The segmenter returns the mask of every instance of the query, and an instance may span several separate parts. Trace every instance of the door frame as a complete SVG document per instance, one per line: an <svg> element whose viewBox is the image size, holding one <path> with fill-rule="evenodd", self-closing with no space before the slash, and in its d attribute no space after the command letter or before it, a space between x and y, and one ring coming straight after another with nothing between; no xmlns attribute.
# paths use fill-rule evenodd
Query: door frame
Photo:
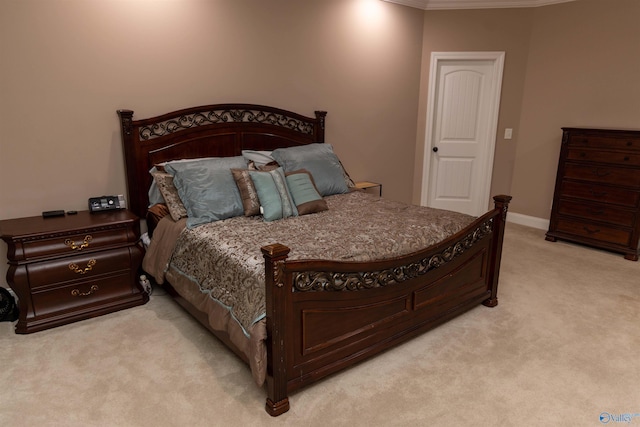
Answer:
<svg viewBox="0 0 640 427"><path fill-rule="evenodd" d="M489 131L485 169L487 172L482 186L482 190L479 196L486 204L483 209L487 209L490 204L490 190L493 173L493 165L497 135L497 131L505 54L505 51L481 51L477 52L431 52L427 105L427 109L423 166L423 175L421 181L422 187L420 205L428 206L430 184L434 123L436 113L437 79L437 71L441 62L456 60L491 61L493 65L494 92L491 97L488 115ZM485 213L482 211L477 214Z"/></svg>

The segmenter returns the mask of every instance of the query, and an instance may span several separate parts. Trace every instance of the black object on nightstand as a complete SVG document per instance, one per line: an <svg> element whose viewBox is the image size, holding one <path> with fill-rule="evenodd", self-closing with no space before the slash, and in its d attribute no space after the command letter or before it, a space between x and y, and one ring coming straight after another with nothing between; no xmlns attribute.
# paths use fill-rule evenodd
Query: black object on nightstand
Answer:
<svg viewBox="0 0 640 427"><path fill-rule="evenodd" d="M7 281L18 297L20 313L15 332L23 335L147 303L149 297L140 287L137 280L144 250L139 242L140 232L138 217L129 211L121 210L96 214L83 211L71 216L45 218L41 216L4 220L0 221L0 236L8 245L7 257L9 262Z"/></svg>

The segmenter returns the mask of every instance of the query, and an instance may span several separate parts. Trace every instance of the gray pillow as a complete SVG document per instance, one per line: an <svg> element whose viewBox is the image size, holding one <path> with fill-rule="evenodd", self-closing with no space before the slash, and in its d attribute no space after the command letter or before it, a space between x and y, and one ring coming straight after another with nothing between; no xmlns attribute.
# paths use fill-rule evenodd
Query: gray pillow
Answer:
<svg viewBox="0 0 640 427"><path fill-rule="evenodd" d="M150 187L148 191L148 195L149 203L148 208L156 204L164 203L165 202L156 182L155 179L152 182ZM148 172L153 176L154 173L158 172L158 170L154 165Z"/></svg>
<svg viewBox="0 0 640 427"><path fill-rule="evenodd" d="M279 149L274 150L271 155L286 172L292 172L301 169L306 169L311 173L317 188L321 196L328 196L334 194L340 194L349 192L347 183L345 179L345 172L338 158L335 154L330 144L318 143L314 143L306 145Z"/></svg>
<svg viewBox="0 0 640 427"><path fill-rule="evenodd" d="M232 168L246 168L246 162L242 156L235 157L202 159L188 162L170 162L165 165L165 170L174 177L173 182L184 205L188 214L187 227L192 228L198 225L237 216L243 215L244 211L240 193L231 172Z"/></svg>
<svg viewBox="0 0 640 427"><path fill-rule="evenodd" d="M263 166L275 161L271 155L271 151L242 150L242 156L246 159L247 163L253 162L258 169Z"/></svg>

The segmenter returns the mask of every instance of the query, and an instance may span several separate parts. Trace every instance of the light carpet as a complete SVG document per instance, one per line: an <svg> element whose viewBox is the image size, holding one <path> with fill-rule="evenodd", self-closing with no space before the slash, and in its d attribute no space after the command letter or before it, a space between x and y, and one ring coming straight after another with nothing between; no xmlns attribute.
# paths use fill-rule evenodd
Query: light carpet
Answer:
<svg viewBox="0 0 640 427"><path fill-rule="evenodd" d="M481 306L405 344L291 395L291 411L273 419L264 411L265 391L255 386L248 368L158 288L147 305L29 335L15 335L11 322L0 323L0 426L347 426L599 426L610 416L608 425L640 425L640 263L627 261L620 255L562 242L545 242L543 231L509 223L506 231L498 304L494 309ZM629 423L615 420L627 415Z"/></svg>

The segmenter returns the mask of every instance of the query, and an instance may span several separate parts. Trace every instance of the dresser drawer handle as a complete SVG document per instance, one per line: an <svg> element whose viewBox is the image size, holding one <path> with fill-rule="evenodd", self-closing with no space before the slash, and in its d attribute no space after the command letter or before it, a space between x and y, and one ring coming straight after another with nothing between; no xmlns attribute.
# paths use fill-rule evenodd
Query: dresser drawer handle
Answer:
<svg viewBox="0 0 640 427"><path fill-rule="evenodd" d="M610 171L606 170L603 170L599 168L595 168L597 169L593 169L592 171L596 176L601 177L607 176L610 175Z"/></svg>
<svg viewBox="0 0 640 427"><path fill-rule="evenodd" d="M96 265L97 261L94 259L90 259L87 264L87 267L83 269L80 268L77 264L73 263L69 264L69 269L76 273L81 274L81 275L85 274L89 271Z"/></svg>
<svg viewBox="0 0 640 427"><path fill-rule="evenodd" d="M587 233L592 234L596 234L600 232L601 231L600 229L596 229L594 230L589 228L585 226L583 228Z"/></svg>
<svg viewBox="0 0 640 427"><path fill-rule="evenodd" d="M94 293L99 289L97 285L92 285L89 291L87 292L81 292L77 289L73 289L70 294L75 297L81 297L88 296Z"/></svg>
<svg viewBox="0 0 640 427"><path fill-rule="evenodd" d="M605 213L604 210L600 209L589 209L589 213L591 213L593 215L603 215Z"/></svg>
<svg viewBox="0 0 640 427"><path fill-rule="evenodd" d="M73 250L81 250L88 247L92 239L92 235L86 235L84 239L82 244L78 245L76 245L76 243L70 239L66 239L64 243Z"/></svg>
<svg viewBox="0 0 640 427"><path fill-rule="evenodd" d="M592 189L590 189L590 193L595 197L604 197L608 194L605 192L598 192Z"/></svg>
<svg viewBox="0 0 640 427"><path fill-rule="evenodd" d="M630 157L629 156L625 156L624 159L624 161L629 161L630 159Z"/></svg>

